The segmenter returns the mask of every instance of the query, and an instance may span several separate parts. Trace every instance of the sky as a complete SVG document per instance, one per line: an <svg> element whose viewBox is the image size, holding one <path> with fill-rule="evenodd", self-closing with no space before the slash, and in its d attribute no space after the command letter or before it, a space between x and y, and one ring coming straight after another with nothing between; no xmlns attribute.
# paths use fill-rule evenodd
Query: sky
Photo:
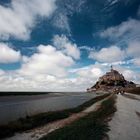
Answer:
<svg viewBox="0 0 140 140"><path fill-rule="evenodd" d="M84 91L95 83L98 78L106 72L110 70L110 66L113 65L113 68L117 70L124 75L126 79L140 84L140 0L0 0L0 91Z"/></svg>

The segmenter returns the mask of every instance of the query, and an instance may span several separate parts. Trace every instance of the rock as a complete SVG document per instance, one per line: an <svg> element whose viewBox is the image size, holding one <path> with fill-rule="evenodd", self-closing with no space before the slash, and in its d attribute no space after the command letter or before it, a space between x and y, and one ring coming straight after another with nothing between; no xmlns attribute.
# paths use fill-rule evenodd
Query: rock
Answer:
<svg viewBox="0 0 140 140"><path fill-rule="evenodd" d="M129 81L125 80L124 76L121 74L116 70L115 71L111 65L111 70L101 77L99 79L95 84L95 85L90 88L87 89L88 92L91 92L99 90L110 91L110 90L113 91L111 90L115 91L113 90L118 91L116 90L121 91L125 91L126 88L129 88L136 87L136 84L131 81Z"/></svg>

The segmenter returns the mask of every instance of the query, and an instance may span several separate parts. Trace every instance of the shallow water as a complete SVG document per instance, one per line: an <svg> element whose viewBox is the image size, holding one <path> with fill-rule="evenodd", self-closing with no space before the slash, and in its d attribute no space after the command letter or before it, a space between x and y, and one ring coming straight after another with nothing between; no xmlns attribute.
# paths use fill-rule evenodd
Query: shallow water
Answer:
<svg viewBox="0 0 140 140"><path fill-rule="evenodd" d="M90 99L96 96L95 94L79 93L50 93L52 94L42 95L24 96L16 96L0 97L0 124L5 124L11 121L16 120L22 117L26 117L28 115L32 115L44 112L60 110L70 108L77 106Z"/></svg>

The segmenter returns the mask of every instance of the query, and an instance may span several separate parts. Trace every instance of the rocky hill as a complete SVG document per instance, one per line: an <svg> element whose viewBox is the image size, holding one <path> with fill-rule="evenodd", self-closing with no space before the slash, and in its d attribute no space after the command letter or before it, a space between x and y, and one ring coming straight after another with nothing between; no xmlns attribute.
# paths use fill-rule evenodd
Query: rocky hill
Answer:
<svg viewBox="0 0 140 140"><path fill-rule="evenodd" d="M111 65L111 70L101 77L99 79L92 87L87 89L88 92L90 92L98 90L105 90L103 91L112 90L119 90L117 89L126 90L124 89L128 88L136 87L136 84L131 81L129 81L125 80L124 76L118 72L119 71L113 69Z"/></svg>

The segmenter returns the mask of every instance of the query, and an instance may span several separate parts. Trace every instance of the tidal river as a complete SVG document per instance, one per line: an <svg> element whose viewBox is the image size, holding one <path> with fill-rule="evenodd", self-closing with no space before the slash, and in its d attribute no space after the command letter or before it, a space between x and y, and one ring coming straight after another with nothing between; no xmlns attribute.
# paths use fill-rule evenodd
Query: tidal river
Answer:
<svg viewBox="0 0 140 140"><path fill-rule="evenodd" d="M53 111L65 109L75 107L96 96L98 96L94 94L82 93L49 93L51 94L41 95L23 96L14 96L0 97L0 125L2 124L6 124L11 121L26 117L28 114L28 116L40 113L51 111Z"/></svg>

